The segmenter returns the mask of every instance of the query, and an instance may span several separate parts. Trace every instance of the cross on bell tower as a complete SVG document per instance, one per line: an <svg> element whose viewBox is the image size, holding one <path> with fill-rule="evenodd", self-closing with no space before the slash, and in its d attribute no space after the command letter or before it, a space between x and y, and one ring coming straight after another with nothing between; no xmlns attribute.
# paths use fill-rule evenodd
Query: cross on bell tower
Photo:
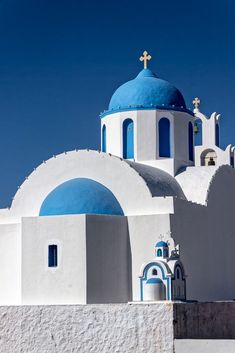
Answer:
<svg viewBox="0 0 235 353"><path fill-rule="evenodd" d="M196 96L192 102L194 106L195 109L199 109L199 106L201 102L199 98L197 97Z"/></svg>
<svg viewBox="0 0 235 353"><path fill-rule="evenodd" d="M144 51L143 54L139 59L139 60L144 62L144 69L147 69L147 65L148 61L150 61L152 57L149 55L147 51Z"/></svg>

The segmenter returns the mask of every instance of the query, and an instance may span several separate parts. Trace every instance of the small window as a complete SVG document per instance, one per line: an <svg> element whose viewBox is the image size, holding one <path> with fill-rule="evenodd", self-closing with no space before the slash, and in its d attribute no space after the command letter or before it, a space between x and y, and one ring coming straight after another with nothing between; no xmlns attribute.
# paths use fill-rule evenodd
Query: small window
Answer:
<svg viewBox="0 0 235 353"><path fill-rule="evenodd" d="M49 245L48 248L48 267L57 267L57 245Z"/></svg>
<svg viewBox="0 0 235 353"><path fill-rule="evenodd" d="M162 257L162 251L163 250L159 249L157 251L157 257Z"/></svg>
<svg viewBox="0 0 235 353"><path fill-rule="evenodd" d="M157 269L153 269L152 271L152 275L158 275Z"/></svg>

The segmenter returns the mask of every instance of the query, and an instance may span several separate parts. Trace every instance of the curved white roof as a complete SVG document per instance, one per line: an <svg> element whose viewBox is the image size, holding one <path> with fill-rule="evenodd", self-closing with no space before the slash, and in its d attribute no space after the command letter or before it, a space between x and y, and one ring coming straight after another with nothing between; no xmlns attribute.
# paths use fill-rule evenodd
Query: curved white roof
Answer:
<svg viewBox="0 0 235 353"><path fill-rule="evenodd" d="M160 169L134 162L126 161L132 168L134 168L145 181L153 197L165 197L170 196L177 197L182 199L186 199L181 187L174 177L164 171Z"/></svg>
<svg viewBox="0 0 235 353"><path fill-rule="evenodd" d="M180 185L187 199L190 201L204 205L206 206L208 193L212 179L220 168L221 167L212 166L208 167L200 166L198 167L187 167L186 169L176 176L176 180Z"/></svg>

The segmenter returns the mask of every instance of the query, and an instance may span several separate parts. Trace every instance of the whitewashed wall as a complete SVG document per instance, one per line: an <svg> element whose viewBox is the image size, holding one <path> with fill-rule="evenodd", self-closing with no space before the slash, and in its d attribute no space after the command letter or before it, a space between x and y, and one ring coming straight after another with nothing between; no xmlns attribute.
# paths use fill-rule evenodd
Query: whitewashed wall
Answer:
<svg viewBox="0 0 235 353"><path fill-rule="evenodd" d="M123 141L122 126L125 119L132 119L134 123L134 159L139 162L160 168L174 175L180 167L194 164L189 160L188 147L188 122L194 122L194 117L186 113L162 110L135 110L111 114L101 119L101 136L104 123L106 126L106 148L107 152L120 157L123 157ZM158 126L159 120L164 117L169 119L171 126L171 140L172 158L163 158L159 157L159 137Z"/></svg>
<svg viewBox="0 0 235 353"><path fill-rule="evenodd" d="M21 303L21 224L7 224L5 225L1 224L0 227L0 305L9 305L13 304L16 305Z"/></svg>

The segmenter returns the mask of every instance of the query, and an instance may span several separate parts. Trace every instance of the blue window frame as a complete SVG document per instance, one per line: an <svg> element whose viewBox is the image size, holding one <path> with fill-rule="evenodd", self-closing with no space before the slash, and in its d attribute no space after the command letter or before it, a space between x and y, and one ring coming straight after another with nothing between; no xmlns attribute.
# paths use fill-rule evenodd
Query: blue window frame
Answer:
<svg viewBox="0 0 235 353"><path fill-rule="evenodd" d="M188 127L188 143L189 159L190 161L194 161L194 135L193 126L192 122L189 122Z"/></svg>
<svg viewBox="0 0 235 353"><path fill-rule="evenodd" d="M132 119L125 119L123 123L123 158L128 159L134 158L134 124Z"/></svg>
<svg viewBox="0 0 235 353"><path fill-rule="evenodd" d="M162 257L162 251L163 250L159 249L157 251L157 257Z"/></svg>
<svg viewBox="0 0 235 353"><path fill-rule="evenodd" d="M58 263L58 256L57 245L52 244L54 245L49 245L48 248L48 267L57 267Z"/></svg>
<svg viewBox="0 0 235 353"><path fill-rule="evenodd" d="M169 119L165 118L161 118L159 121L158 125L159 133L159 156L162 157L167 157L167 158L171 157L171 152L170 133L170 123Z"/></svg>
<svg viewBox="0 0 235 353"><path fill-rule="evenodd" d="M106 125L104 124L102 128L102 152L106 152Z"/></svg>
<svg viewBox="0 0 235 353"><path fill-rule="evenodd" d="M199 146L202 145L202 121L201 119L197 119L194 124L194 137L195 135L194 140L195 146Z"/></svg>

